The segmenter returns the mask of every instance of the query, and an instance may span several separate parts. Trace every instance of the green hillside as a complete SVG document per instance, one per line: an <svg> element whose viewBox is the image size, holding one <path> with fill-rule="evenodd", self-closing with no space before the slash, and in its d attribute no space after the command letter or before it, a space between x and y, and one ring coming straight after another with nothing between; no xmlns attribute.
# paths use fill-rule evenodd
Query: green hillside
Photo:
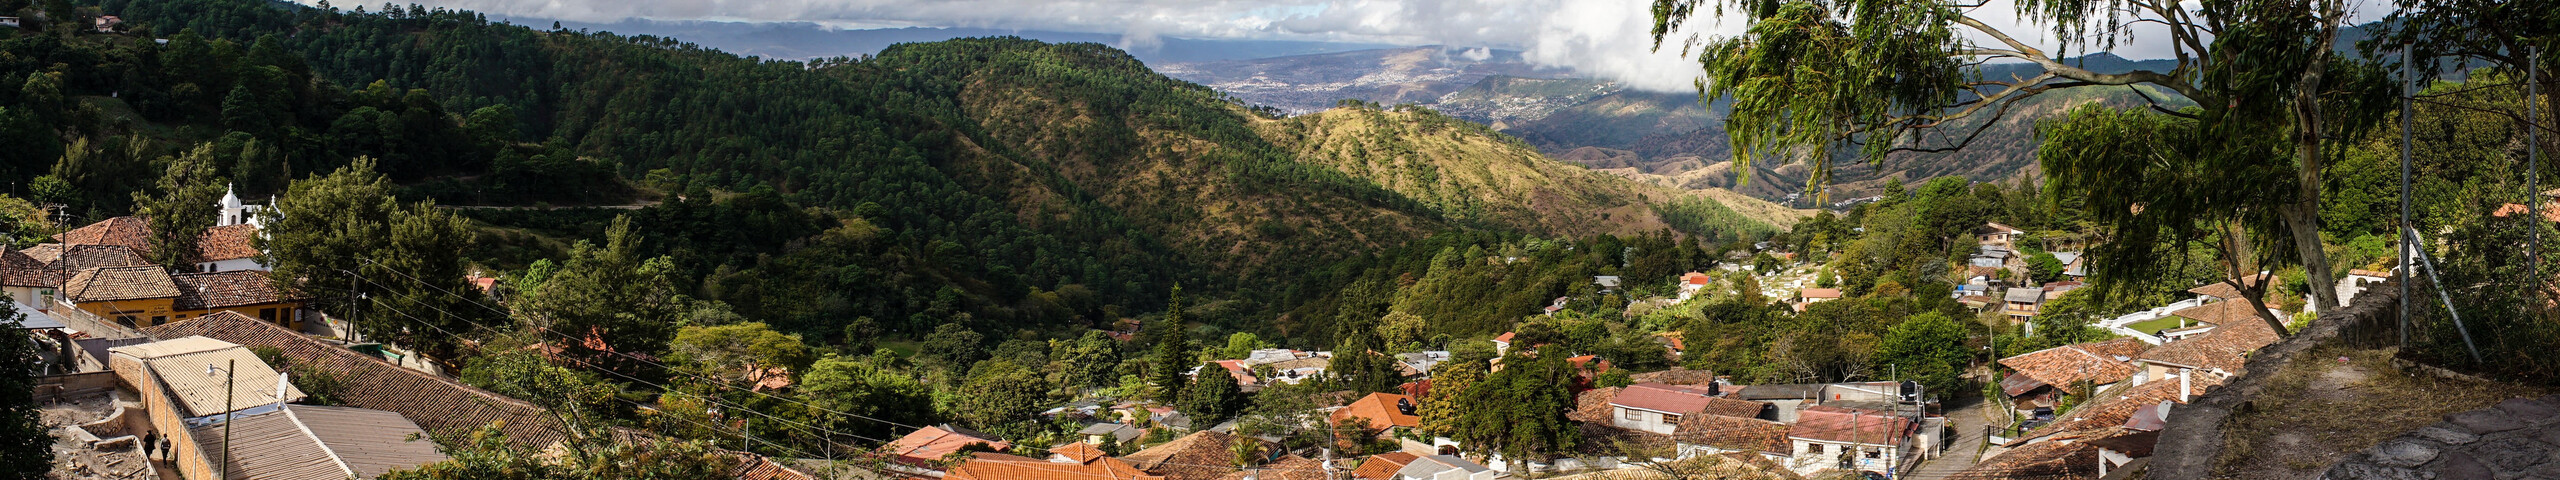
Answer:
<svg viewBox="0 0 2560 480"><path fill-rule="evenodd" d="M139 138L154 153L216 140L256 161L218 161L248 199L275 194L289 180L341 166L355 155L375 156L410 197L466 206L659 202L630 211L468 210L483 230L470 259L497 273L562 256L572 240L598 238L614 214L627 213L642 233L641 254L668 256L693 299L722 302L740 315L804 333L833 337L847 318L872 317L893 335L914 336L954 319L986 331L1074 330L1157 309L1177 283L1220 306L1201 321L1242 328L1296 303L1288 294L1242 287L1300 277L1342 261L1444 232L1479 231L1545 236L1644 233L1667 229L1727 240L1765 233L1796 215L1756 205L1744 216L1714 199L1689 197L1537 157L1511 139L1440 117L1382 113L1364 126L1330 123L1331 114L1283 121L1208 89L1158 75L1125 53L1105 46L994 38L899 45L873 57L794 62L744 58L666 39L494 24L475 13L414 7L378 11L324 10L260 0L105 1L90 8L126 19L122 34L22 34L9 81L57 64L70 95L130 104L131 126L103 122L56 128L67 139ZM119 155L85 175L91 217L128 213L120 198L146 186L154 155ZM33 173L59 161L41 145L11 168ZM232 100L271 91L292 93L264 103ZM1444 181L1414 176L1436 168L1454 172ZM1667 219L1654 205L1677 205Z"/></svg>

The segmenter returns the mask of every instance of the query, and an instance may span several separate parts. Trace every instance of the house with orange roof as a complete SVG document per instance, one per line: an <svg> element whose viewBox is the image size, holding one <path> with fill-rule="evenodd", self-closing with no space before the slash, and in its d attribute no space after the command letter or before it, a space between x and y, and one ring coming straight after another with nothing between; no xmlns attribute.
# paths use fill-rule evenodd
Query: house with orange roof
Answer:
<svg viewBox="0 0 2560 480"><path fill-rule="evenodd" d="M1719 397L1713 387L1687 387L1656 383L1644 383L1628 386L1618 392L1608 403L1613 408L1610 424L1619 428L1665 435L1673 434L1685 417L1700 415L1716 415L1746 418L1774 418L1774 408L1768 403Z"/></svg>
<svg viewBox="0 0 2560 480"><path fill-rule="evenodd" d="M58 243L46 243L22 249L0 246L0 286L17 302L42 310L51 310L60 299L60 290L71 277L86 269L106 267L145 266L152 264L142 254L130 248L116 245L69 245Z"/></svg>
<svg viewBox="0 0 2560 480"><path fill-rule="evenodd" d="M302 308L305 298L275 287L264 271L235 270L207 273L185 273L170 275L179 292L172 304L175 321L227 311L235 312L298 331L305 327Z"/></svg>
<svg viewBox="0 0 2560 480"><path fill-rule="evenodd" d="M2009 371L2000 384L2003 392L2021 409L2050 407L2055 394L2076 388L2085 383L2100 390L2143 374L2136 361L2150 346L2134 338L2126 337L2103 341L2055 347L2001 359L1997 362Z"/></svg>
<svg viewBox="0 0 2560 480"><path fill-rule="evenodd" d="M1419 426L1418 403L1410 396L1386 393L1372 393L1334 411L1330 416L1331 422L1337 424L1346 421L1356 421L1378 431L1389 431L1396 428L1413 428Z"/></svg>
<svg viewBox="0 0 2560 480"><path fill-rule="evenodd" d="M1398 451L1374 455L1362 460L1358 466L1351 471L1350 476L1357 479L1366 480L1393 480L1396 473L1418 458L1416 454Z"/></svg>
<svg viewBox="0 0 2560 480"><path fill-rule="evenodd" d="M67 245L111 245L122 246L138 252L149 251L151 232L147 221L135 216L120 216L111 218L57 234L53 237L57 242Z"/></svg>
<svg viewBox="0 0 2560 480"><path fill-rule="evenodd" d="M946 424L922 427L892 442L888 446L894 462L915 467L928 467L973 445L999 451L1012 448L1010 443L976 431Z"/></svg>
<svg viewBox="0 0 2560 480"><path fill-rule="evenodd" d="M941 477L947 480L1168 480L1164 476L1148 474L1126 461L1108 457L1100 457L1085 461L1064 461L1054 458L1046 460L994 453L979 452L952 467Z"/></svg>
<svg viewBox="0 0 2560 480"><path fill-rule="evenodd" d="M1799 473L1809 475L1826 469L1883 473L1919 453L1915 447L1919 423L1901 415L1818 405L1804 408L1788 431L1792 454L1789 466Z"/></svg>
<svg viewBox="0 0 2560 480"><path fill-rule="evenodd" d="M1213 431L1199 431L1162 444L1132 453L1120 458L1148 473L1161 476L1166 480L1215 480L1240 469L1235 464L1238 443L1260 444L1267 451L1274 451L1269 443L1250 437L1235 436Z"/></svg>
<svg viewBox="0 0 2560 480"><path fill-rule="evenodd" d="M1052 455L1047 459L1054 462L1084 464L1099 459L1108 457L1107 453L1092 444L1080 441L1055 446L1047 451Z"/></svg>
<svg viewBox="0 0 2560 480"><path fill-rule="evenodd" d="M1676 296L1676 301L1686 301L1702 291L1712 283L1712 279L1709 275L1693 271L1683 274L1680 278L1678 285L1678 292Z"/></svg>

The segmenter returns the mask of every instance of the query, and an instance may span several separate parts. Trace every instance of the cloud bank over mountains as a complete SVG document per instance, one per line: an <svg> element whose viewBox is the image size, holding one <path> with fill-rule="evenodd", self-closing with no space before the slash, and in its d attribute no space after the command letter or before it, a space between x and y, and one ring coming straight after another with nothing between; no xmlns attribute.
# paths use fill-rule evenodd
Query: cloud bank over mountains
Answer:
<svg viewBox="0 0 2560 480"><path fill-rule="evenodd" d="M1139 52L1160 47L1166 37L1233 40L1281 40L1513 49L1522 51L1525 60L1542 66L1570 68L1581 74L1616 80L1640 89L1679 92L1692 88L1700 70L1693 57L1682 55L1683 39L1737 34L1741 21L1700 18L1656 50L1649 37L1651 0L629 0L413 0L431 6L472 10L500 16L605 23L637 19L668 21L795 22L845 29L909 27L947 27L1104 33L1118 36L1117 46ZM1972 11L1975 16L2029 42L2042 43L2047 36L2043 26L2019 24L2009 0L1994 0ZM2115 49L2120 56L2140 59L2167 56L2138 43Z"/></svg>

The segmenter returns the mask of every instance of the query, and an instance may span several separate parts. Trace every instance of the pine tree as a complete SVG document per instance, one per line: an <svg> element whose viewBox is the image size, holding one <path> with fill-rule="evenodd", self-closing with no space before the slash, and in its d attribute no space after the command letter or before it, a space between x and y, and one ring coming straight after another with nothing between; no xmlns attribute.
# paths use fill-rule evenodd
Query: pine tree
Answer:
<svg viewBox="0 0 2560 480"><path fill-rule="evenodd" d="M1177 284L1172 290L1167 309L1149 333L1154 337L1155 346L1149 357L1151 368L1150 384L1156 389L1158 401L1176 401L1184 390L1188 369L1195 365L1191 343L1184 331L1182 288Z"/></svg>

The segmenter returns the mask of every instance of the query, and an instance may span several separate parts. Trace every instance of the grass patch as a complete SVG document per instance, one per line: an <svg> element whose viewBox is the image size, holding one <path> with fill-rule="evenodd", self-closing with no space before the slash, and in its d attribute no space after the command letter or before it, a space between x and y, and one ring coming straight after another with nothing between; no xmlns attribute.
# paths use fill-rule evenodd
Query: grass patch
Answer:
<svg viewBox="0 0 2560 480"><path fill-rule="evenodd" d="M2170 316L2126 325L2127 328L2143 333L2157 335L2160 331L2169 329L2180 328L2182 317Z"/></svg>
<svg viewBox="0 0 2560 480"><path fill-rule="evenodd" d="M2441 420L2442 415L2488 407L2509 398L2541 394L2522 386L2445 379L2401 371L2389 363L2394 350L2347 348L2333 344L2317 347L2277 371L2249 408L2238 410L2223 427L2226 445L2216 462L2216 478L2259 479L2306 479L2345 457L2412 430Z"/></svg>

